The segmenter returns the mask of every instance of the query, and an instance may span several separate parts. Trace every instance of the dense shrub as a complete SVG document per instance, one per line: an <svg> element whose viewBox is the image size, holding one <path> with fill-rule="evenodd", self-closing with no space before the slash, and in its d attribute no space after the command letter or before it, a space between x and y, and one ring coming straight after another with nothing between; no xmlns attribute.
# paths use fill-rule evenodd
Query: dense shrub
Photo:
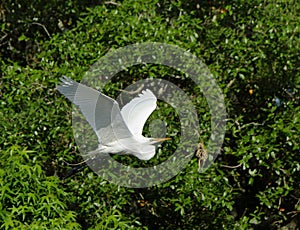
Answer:
<svg viewBox="0 0 300 230"><path fill-rule="evenodd" d="M1 174L0 178L1 192L1 210L0 221L2 229L11 229L15 228L22 229L73 229L80 226L76 221L76 214L73 212L68 210L66 203L64 201L69 195L59 186L60 182L56 177L46 177L41 167L37 162L38 156L31 158L29 156L30 151L24 150L17 146L13 146L10 148L1 152Z"/></svg>
<svg viewBox="0 0 300 230"><path fill-rule="evenodd" d="M0 3L0 19L1 25L0 34L1 38L0 43L1 58L7 61L11 59L18 61L20 64L25 65L33 61L32 58L34 54L42 42L42 41L51 39L52 35L67 30L76 26L76 21L82 11L88 6L92 6L99 3L99 1L71 1L51 0L46 2L39 0L33 2L31 1L22 1L8 0Z"/></svg>
<svg viewBox="0 0 300 230"><path fill-rule="evenodd" d="M291 1L284 3L240 0L233 3L225 1L214 1L201 4L196 1L179 2L167 1L128 1L110 3L88 8L80 15L80 19L73 18L74 27L57 34L52 19L44 17L42 23L51 33L52 38L46 41L40 36L41 30L19 36L18 40L36 38L38 44L26 66L23 61L26 57L15 49L20 57L10 56L1 64L0 119L1 134L0 139L1 163L1 226L8 229L12 227L45 228L88 228L105 229L109 228L136 229L220 229L277 228L299 218L300 177L299 148L300 119L299 102L300 79L298 58L300 40L298 23L300 19L298 14L299 4ZM228 114L226 135L222 151L215 164L203 173L198 173L198 160L196 156L181 173L166 183L149 188L135 189L122 188L107 182L87 169L68 180L58 180L70 168L65 162L79 162L80 158L72 134L70 105L55 89L59 77L65 74L79 82L85 71L96 61L111 49L116 49L130 44L146 41L164 42L177 45L188 50L203 60L214 74L225 96ZM190 95L196 107L200 119L201 139L206 146L210 133L210 116L206 102L198 88L182 74L172 69L157 65L140 65L121 72L102 91L115 98L121 89L140 79L149 77L165 79L176 84ZM180 134L176 116L167 107L154 114L151 118L163 117L168 120L169 133ZM32 17L32 10L42 13L44 8L37 5L24 12ZM163 147L171 152L176 148L176 139ZM79 8L68 5L66 15L74 10L77 16ZM134 158L128 157L128 163L139 164ZM161 157L159 153L154 163Z"/></svg>

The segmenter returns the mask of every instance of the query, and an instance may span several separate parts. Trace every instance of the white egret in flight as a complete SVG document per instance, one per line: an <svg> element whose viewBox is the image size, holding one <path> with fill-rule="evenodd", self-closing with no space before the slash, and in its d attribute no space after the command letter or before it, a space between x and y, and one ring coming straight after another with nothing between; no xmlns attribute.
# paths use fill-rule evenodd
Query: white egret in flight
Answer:
<svg viewBox="0 0 300 230"><path fill-rule="evenodd" d="M147 138L142 135L143 127L148 118L155 109L157 99L153 93L148 89L143 92L133 99L120 110L118 103L113 99L92 88L76 82L65 76L59 80L61 81L58 87L59 92L65 96L79 108L97 135L99 144L97 149L89 153L92 158L96 154L106 153L117 154L130 154L135 156L141 160L148 160L154 157L155 153L155 145L171 138Z"/></svg>

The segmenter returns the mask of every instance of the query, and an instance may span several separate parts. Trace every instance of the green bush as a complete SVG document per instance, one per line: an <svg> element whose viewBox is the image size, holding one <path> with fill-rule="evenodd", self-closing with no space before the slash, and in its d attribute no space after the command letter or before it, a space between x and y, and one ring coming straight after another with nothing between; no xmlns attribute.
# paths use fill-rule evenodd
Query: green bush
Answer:
<svg viewBox="0 0 300 230"><path fill-rule="evenodd" d="M69 195L61 188L59 179L55 177L46 177L40 165L37 164L38 160L37 157L30 158L29 154L32 154L32 151L28 151L17 146L12 146L5 151L1 151L1 169L0 173L1 201L1 213L0 217L1 229L10 229L14 228L19 229L72 229L79 228L80 224L76 223L76 213L69 210L64 201Z"/></svg>
<svg viewBox="0 0 300 230"><path fill-rule="evenodd" d="M299 150L300 117L299 96L300 81L298 56L300 40L298 23L300 19L297 13L300 5L294 2L238 1L217 1L200 4L196 1L178 2L157 0L153 2L127 0L114 3L109 3L86 9L79 18L73 18L74 27L61 33L51 29L51 38L47 41L36 31L24 35L16 34L20 40L37 38L38 45L25 66L23 61L26 55L16 51L22 57L8 56L1 62L0 115L1 203L0 223L2 228L30 228L135 229L247 229L260 228L275 229L286 225L294 219L299 218L300 177ZM228 115L226 135L222 150L214 165L202 173L198 173L198 158L194 158L182 172L166 183L149 188L129 189L110 184L87 169L66 180L59 180L70 168L66 162L81 162L72 132L70 103L55 90L59 77L66 75L79 82L90 66L109 51L131 44L146 41L162 42L179 46L199 57L209 66L225 96ZM148 77L165 79L176 84L188 94L195 105L200 120L201 140L206 146L210 133L210 116L207 104L199 88L180 72L158 65L138 65L118 74L102 91L106 94L115 98L120 90L134 82ZM168 131L176 135L180 134L178 118L172 109L166 107L159 110L151 119L164 117L168 122ZM176 149L179 137L175 137L173 142L167 143L162 147L171 152ZM128 157L124 160L130 165L142 165L134 157ZM44 18L43 24L50 31L53 21ZM74 10L78 16L77 7L68 4L66 15ZM156 164L163 155L159 154L151 163ZM35 7L29 7L29 11L23 13L34 17L30 11ZM37 4L37 12L45 12ZM144 133L149 134L147 126Z"/></svg>
<svg viewBox="0 0 300 230"><path fill-rule="evenodd" d="M99 3L99 1L71 1L51 0L46 2L39 0L33 2L31 1L26 1L18 2L14 0L8 0L0 3L0 18L1 26L0 31L1 39L0 44L1 58L8 62L10 58L17 61L22 65L25 66L33 61L33 57L38 48L43 41L51 39L52 35L76 27L76 21L83 10L88 6L92 6Z"/></svg>

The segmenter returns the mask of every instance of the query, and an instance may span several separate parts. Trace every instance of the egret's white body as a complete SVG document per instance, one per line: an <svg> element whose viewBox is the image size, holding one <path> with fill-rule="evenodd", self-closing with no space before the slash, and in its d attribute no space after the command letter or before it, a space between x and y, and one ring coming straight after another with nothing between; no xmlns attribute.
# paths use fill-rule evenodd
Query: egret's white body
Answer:
<svg viewBox="0 0 300 230"><path fill-rule="evenodd" d="M107 153L118 154L130 154L135 156L141 160L148 160L155 156L155 144L171 138L147 138L142 135L143 127L146 121L156 107L157 98L155 96L149 89L145 90L135 98L133 99L120 110L118 103L113 99L105 95L94 89L74 81L69 78L64 76L61 80L58 90L72 102L79 107L84 116L95 132L98 138L99 144L97 150L90 152L91 156L95 154Z"/></svg>

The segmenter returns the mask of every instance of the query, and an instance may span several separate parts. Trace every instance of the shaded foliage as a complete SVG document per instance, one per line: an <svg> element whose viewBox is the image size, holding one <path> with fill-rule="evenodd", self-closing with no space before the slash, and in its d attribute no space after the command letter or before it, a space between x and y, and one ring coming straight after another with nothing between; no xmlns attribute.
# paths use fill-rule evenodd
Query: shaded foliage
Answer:
<svg viewBox="0 0 300 230"><path fill-rule="evenodd" d="M99 2L76 2L60 1L14 4L9 1L3 4L1 12L4 21L1 31L6 36L2 39L1 88L0 120L1 134L0 139L1 163L1 227L60 228L67 226L86 229L128 228L137 229L221 229L276 228L287 224L299 216L300 188L299 138L300 128L299 93L300 83L298 55L300 46L298 4L292 1L283 3L266 1L208 1L201 4L197 1L178 2L170 1L133 1L128 0L86 8L86 4L94 5ZM163 42L177 45L188 50L203 60L214 74L219 85L224 93L228 114L226 136L222 151L215 164L203 173L198 173L198 158L194 158L182 172L170 181L155 187L139 189L129 189L110 184L86 169L68 180L60 181L53 176L62 176L70 168L66 162L80 162L80 157L72 134L70 105L55 89L59 77L66 75L79 81L92 64L109 51L130 44L147 41ZM116 98L120 90L137 81L148 77L168 80L183 89L193 100L200 119L201 139L206 146L210 133L210 116L205 98L201 95L201 90L180 72L158 65L139 65L118 73L102 92ZM164 146L170 153L175 149L181 134L177 115L170 107L163 107L150 119L163 118L168 121L168 132L174 134L174 141ZM127 164L140 165L136 159L128 156ZM63 33L59 32L59 19L63 24ZM152 163L159 163L160 151ZM149 134L147 126L144 133ZM11 197L16 193L17 199Z"/></svg>

